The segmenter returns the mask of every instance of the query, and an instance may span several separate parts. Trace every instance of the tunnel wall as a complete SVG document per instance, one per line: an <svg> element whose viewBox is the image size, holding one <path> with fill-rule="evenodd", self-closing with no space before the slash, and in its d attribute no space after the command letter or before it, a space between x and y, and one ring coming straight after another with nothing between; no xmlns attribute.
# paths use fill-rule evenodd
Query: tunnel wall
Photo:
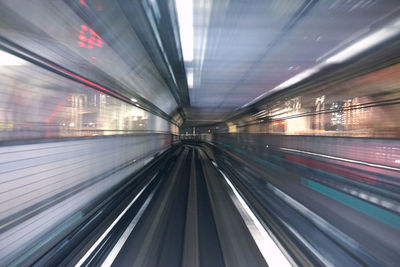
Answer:
<svg viewBox="0 0 400 267"><path fill-rule="evenodd" d="M143 108L141 102L130 102L114 96L111 91L107 94L78 81L1 51L5 55L11 60L10 65L0 66L2 77L0 81L0 235L0 266L7 266L11 263L17 265L25 259L47 248L78 225L86 214L108 196L113 188L127 181L136 170L143 166L157 154L168 148L176 138L174 126L166 119Z"/></svg>
<svg viewBox="0 0 400 267"><path fill-rule="evenodd" d="M102 198L102 195L118 184L124 181L128 176L148 162L155 154L169 147L171 140L171 134L136 134L134 135L125 135L64 140L63 139L37 142L30 144L18 144L0 147L1 180L0 205L0 265L7 264L10 260L19 258L28 253L33 253L32 248L39 250L46 244L45 240L51 235L55 236L63 232L76 223L86 214L86 209Z"/></svg>
<svg viewBox="0 0 400 267"><path fill-rule="evenodd" d="M399 167L400 152L400 141L393 139L375 139L361 138L339 137L315 136L276 135L270 134L227 133L225 134L220 133L214 135L214 142L221 142L240 149L257 153L263 153L271 150L278 150L282 148L287 149L299 150L318 154L377 164L394 167Z"/></svg>
<svg viewBox="0 0 400 267"><path fill-rule="evenodd" d="M319 169L363 182L382 185L390 191L398 191L396 187L399 183L400 160L399 123L397 115L400 108L399 95L399 82L400 64L387 65L343 79L329 80L316 84L307 84L287 91L265 100L250 110L234 117L223 124L208 128L213 130L213 142L218 145L257 161L261 159L269 163L281 160Z"/></svg>
<svg viewBox="0 0 400 267"><path fill-rule="evenodd" d="M400 181L399 176L400 141L393 139L378 139L313 136L299 136L235 133L237 134L220 133L213 136L213 142L216 146L229 151L248 161L278 173L288 170L299 175L304 179L310 179L318 182L372 204L396 214L400 211L400 202L398 198Z"/></svg>

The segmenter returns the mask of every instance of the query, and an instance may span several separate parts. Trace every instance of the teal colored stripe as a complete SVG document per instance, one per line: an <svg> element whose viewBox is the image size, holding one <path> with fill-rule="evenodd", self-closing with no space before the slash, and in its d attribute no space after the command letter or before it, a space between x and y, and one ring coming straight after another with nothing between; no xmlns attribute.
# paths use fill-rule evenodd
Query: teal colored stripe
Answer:
<svg viewBox="0 0 400 267"><path fill-rule="evenodd" d="M332 198L341 203L361 212L394 228L400 231L400 216L394 214L386 210L382 209L367 202L343 193L311 180L302 177L301 182L308 187L328 197Z"/></svg>
<svg viewBox="0 0 400 267"><path fill-rule="evenodd" d="M224 147L230 148L231 146L228 144L223 144Z"/></svg>
<svg viewBox="0 0 400 267"><path fill-rule="evenodd" d="M238 148L234 148L234 152L235 151L241 154L245 155L246 154L244 150Z"/></svg>
<svg viewBox="0 0 400 267"><path fill-rule="evenodd" d="M253 157L253 160L269 168L275 169L276 170L283 171L283 169L281 167L267 161L257 157Z"/></svg>
<svg viewBox="0 0 400 267"><path fill-rule="evenodd" d="M312 170L317 175L321 175L322 177L331 179L335 181L344 182L348 181L350 179L340 175L339 174L333 173L323 170L314 168L295 162L290 162L290 163L299 167L307 171ZM359 187L363 188L365 190L370 190L371 186L370 186L367 184L359 184Z"/></svg>

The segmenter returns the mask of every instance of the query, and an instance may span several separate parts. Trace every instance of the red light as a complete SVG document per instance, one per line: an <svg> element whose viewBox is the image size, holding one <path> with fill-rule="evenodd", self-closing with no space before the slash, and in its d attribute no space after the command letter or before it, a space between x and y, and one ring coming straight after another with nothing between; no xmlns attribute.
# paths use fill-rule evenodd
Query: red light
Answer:
<svg viewBox="0 0 400 267"><path fill-rule="evenodd" d="M82 42L78 42L78 44L80 47L84 47L86 45Z"/></svg>
<svg viewBox="0 0 400 267"><path fill-rule="evenodd" d="M93 56L91 57L93 61L94 60L97 58Z"/></svg>
<svg viewBox="0 0 400 267"><path fill-rule="evenodd" d="M78 38L80 41L81 42L86 42L88 43L87 46L88 49L93 49L95 44L98 48L101 48L103 43L102 39L96 32L85 25L81 25L80 35L79 33ZM87 45L84 43L79 43L77 44L81 47L85 47ZM87 31L92 35L89 37L87 36L87 32L85 36L85 31Z"/></svg>
<svg viewBox="0 0 400 267"><path fill-rule="evenodd" d="M87 85L87 84L91 84L90 85L105 91L112 95L113 95L120 99L124 99L126 101L131 101L130 99L118 94L111 91L101 86L82 77L73 73L69 72L69 71L58 66L52 64L52 66L60 70L65 73L70 75L77 79L84 82L85 83L80 83L80 84L98 92L103 94L105 92L102 92L94 88Z"/></svg>
<svg viewBox="0 0 400 267"><path fill-rule="evenodd" d="M273 126L275 126L279 124L280 123L277 122L273 123Z"/></svg>
<svg viewBox="0 0 400 267"><path fill-rule="evenodd" d="M79 1L82 6L88 7L88 6L84 0L81 0Z"/></svg>
<svg viewBox="0 0 400 267"><path fill-rule="evenodd" d="M86 41L87 39L88 38L83 35L79 35L78 38L82 41Z"/></svg>
<svg viewBox="0 0 400 267"><path fill-rule="evenodd" d="M54 116L56 116L59 111L64 107L68 98L68 96L66 99L62 99L57 105L55 108L47 118L46 117L45 123L50 123L50 122Z"/></svg>

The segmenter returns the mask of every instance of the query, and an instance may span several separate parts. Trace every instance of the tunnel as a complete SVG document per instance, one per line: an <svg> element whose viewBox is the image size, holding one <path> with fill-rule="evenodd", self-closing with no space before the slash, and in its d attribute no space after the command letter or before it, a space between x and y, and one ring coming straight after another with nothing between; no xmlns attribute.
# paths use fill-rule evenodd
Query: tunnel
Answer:
<svg viewBox="0 0 400 267"><path fill-rule="evenodd" d="M191 267L234 266L400 266L400 2L395 0L123 0L0 0L0 266L108 266L119 267L186 266Z"/></svg>

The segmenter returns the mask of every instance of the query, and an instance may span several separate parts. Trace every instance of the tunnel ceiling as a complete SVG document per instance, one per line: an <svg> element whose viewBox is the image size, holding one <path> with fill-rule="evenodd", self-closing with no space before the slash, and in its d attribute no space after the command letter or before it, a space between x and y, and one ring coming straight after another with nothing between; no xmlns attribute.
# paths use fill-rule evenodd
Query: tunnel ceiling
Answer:
<svg viewBox="0 0 400 267"><path fill-rule="evenodd" d="M287 84L315 72L315 67L388 23L399 16L400 9L399 0L337 0L333 1L297 0L244 1L234 0L154 0L133 1L125 0L112 1L82 0L49 2L45 1L25 2L6 0L0 3L1 43L14 51L21 51L38 64L57 72L63 70L63 74L91 84L94 89L103 88L102 92L123 100L179 124L183 119L187 125L213 124L225 120L244 106L273 92L287 88ZM184 41L190 39L190 58L183 53L188 49ZM96 42L96 46L89 44L89 34ZM181 21L182 11L185 17L191 21ZM187 9L179 8L183 4Z"/></svg>
<svg viewBox="0 0 400 267"><path fill-rule="evenodd" d="M259 96L273 90L283 88L284 82L313 67L332 55L354 43L391 14L399 10L399 1L354 0L318 1L302 1L298 0L286 1L279 0L271 1L200 1L193 0L193 59L185 60L185 66L188 77L191 108L186 110L187 124L205 124L209 115L211 123L223 120L232 112L239 109ZM191 75L193 75L193 87L190 83ZM181 31L182 43L187 36L183 36Z"/></svg>

